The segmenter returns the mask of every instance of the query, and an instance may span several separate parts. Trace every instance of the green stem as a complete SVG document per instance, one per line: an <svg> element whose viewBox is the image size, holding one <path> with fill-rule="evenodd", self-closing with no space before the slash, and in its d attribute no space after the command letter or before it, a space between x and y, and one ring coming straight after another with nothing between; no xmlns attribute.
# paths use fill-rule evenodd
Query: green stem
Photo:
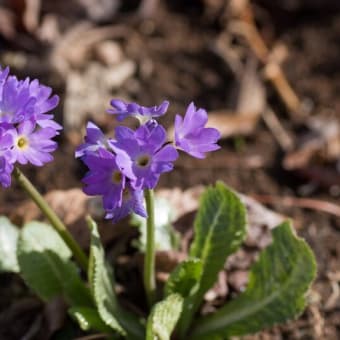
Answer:
<svg viewBox="0 0 340 340"><path fill-rule="evenodd" d="M59 234L68 246L72 252L74 256L81 268L85 271L87 271L88 262L88 258L79 245L72 236L63 223L53 210L50 207L40 193L36 189L26 176L17 168L15 168L13 174L18 183L36 204L40 209L49 221L54 228Z"/></svg>
<svg viewBox="0 0 340 340"><path fill-rule="evenodd" d="M153 190L146 189L144 193L145 197L147 213L148 214L147 221L146 247L146 249L144 260L144 285L148 303L150 307L155 303L156 297L155 267L155 234L154 211L154 195Z"/></svg>

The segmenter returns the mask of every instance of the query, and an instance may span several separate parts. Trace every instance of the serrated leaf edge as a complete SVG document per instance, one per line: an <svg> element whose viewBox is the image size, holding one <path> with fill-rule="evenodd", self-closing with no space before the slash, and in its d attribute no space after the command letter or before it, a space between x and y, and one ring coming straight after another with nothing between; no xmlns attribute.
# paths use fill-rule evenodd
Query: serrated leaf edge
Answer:
<svg viewBox="0 0 340 340"><path fill-rule="evenodd" d="M233 323L238 321L245 317L255 313L267 304L273 301L279 294L279 292L275 291L267 297L260 303L250 306L245 309L240 313L235 313L235 317L224 317L223 319L211 320L209 323L209 328L218 329L225 328ZM297 236L293 228L289 222L285 222L276 228L283 226L288 226L292 235L295 239L298 242L302 245L310 257L312 261L311 265L313 271L311 274L312 280L302 288L299 290L307 292L300 297L304 299L304 303L300 311L297 312L297 314L291 317L284 320L279 320L271 325L271 327L275 326L283 321L287 321L298 317L303 311L306 304L305 296L315 278L316 274L316 263L314 255L311 249L307 243L303 238ZM292 274L284 284L281 290L286 290L289 285L294 273L298 270L301 269L301 265L296 264L292 271ZM192 335L194 335L197 333L201 333L205 331L204 327L200 326L193 330ZM202 321L198 320L195 324L198 324ZM221 330L215 334L221 334ZM301 261L299 257L297 263ZM214 336L213 332L211 332L211 336ZM273 231L275 233L276 229L275 227Z"/></svg>

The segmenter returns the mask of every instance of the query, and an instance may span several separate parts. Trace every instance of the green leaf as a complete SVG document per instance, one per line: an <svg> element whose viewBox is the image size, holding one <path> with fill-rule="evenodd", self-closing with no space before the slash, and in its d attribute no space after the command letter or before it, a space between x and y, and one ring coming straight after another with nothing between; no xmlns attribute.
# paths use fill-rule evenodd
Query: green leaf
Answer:
<svg viewBox="0 0 340 340"><path fill-rule="evenodd" d="M19 231L17 227L11 223L8 217L0 216L0 272L18 272L19 270L17 259L16 251L17 247L17 242Z"/></svg>
<svg viewBox="0 0 340 340"><path fill-rule="evenodd" d="M217 182L215 187L208 188L202 196L198 212L194 223L195 233L195 237L190 252L191 257L199 258L202 262L202 273L198 291L192 296L185 300L179 328L183 337L189 326L193 316L200 304L206 291L215 283L218 273L223 267L226 260L229 255L237 250L246 236L246 212L244 206L236 194L225 186L222 182Z"/></svg>
<svg viewBox="0 0 340 340"><path fill-rule="evenodd" d="M87 219L91 230L91 240L89 266L88 276L92 292L99 315L104 323L120 334L130 339L144 339L144 330L143 328L135 316L122 309L117 300L114 290L113 274L111 268L105 260L105 255L103 247L101 243L96 223L91 219Z"/></svg>
<svg viewBox="0 0 340 340"><path fill-rule="evenodd" d="M178 249L179 245L179 235L173 227L171 221L174 219L175 213L173 208L170 204L168 200L155 196L155 249L158 251L165 251L169 250ZM146 244L146 219L136 214L133 214L131 223L139 228L140 233L140 237L138 241L133 244L142 252L145 252Z"/></svg>
<svg viewBox="0 0 340 340"><path fill-rule="evenodd" d="M169 340L179 318L182 310L183 298L178 294L171 294L164 300L156 304L153 309L148 319L147 326L147 333L146 340Z"/></svg>
<svg viewBox="0 0 340 340"><path fill-rule="evenodd" d="M87 307L73 307L68 310L68 312L71 316L71 317L77 321L81 329L85 331L92 330L96 330L105 333L109 333L111 332L111 328L104 323L100 317L96 309L91 308Z"/></svg>
<svg viewBox="0 0 340 340"><path fill-rule="evenodd" d="M197 321L190 338L201 339L209 339L213 336L219 335L223 338L236 335L242 335L259 331L265 327L284 322L297 316L304 310L306 302L305 295L316 274L316 265L314 255L305 241L295 235L291 226L290 222L285 222L273 230L273 243L262 252L257 262L253 265L248 286L245 292L213 315L205 317Z"/></svg>
<svg viewBox="0 0 340 340"><path fill-rule="evenodd" d="M197 259L188 259L179 264L173 271L170 276L166 283L165 288L165 295L167 296L171 294L176 293L180 294L184 298L189 296L193 294L198 287L198 283L199 283L202 272L202 264L201 260Z"/></svg>
<svg viewBox="0 0 340 340"><path fill-rule="evenodd" d="M81 280L79 274L78 269L73 262L70 261L71 253L67 246L55 230L50 226L46 224L38 222L30 222L24 226L19 235L17 250L17 256L21 274L28 285L44 300L49 300L58 295L64 294L65 297L69 304L80 306L92 306L93 302L89 291Z"/></svg>
<svg viewBox="0 0 340 340"><path fill-rule="evenodd" d="M246 235L246 212L244 206L236 194L225 186L222 182L217 182L215 188L208 188L201 198L200 206L196 217L194 226L195 230L195 238L190 250L190 256L202 259L203 269L200 287L200 291L202 295L213 285L216 280L218 273L223 267L227 257L238 249Z"/></svg>

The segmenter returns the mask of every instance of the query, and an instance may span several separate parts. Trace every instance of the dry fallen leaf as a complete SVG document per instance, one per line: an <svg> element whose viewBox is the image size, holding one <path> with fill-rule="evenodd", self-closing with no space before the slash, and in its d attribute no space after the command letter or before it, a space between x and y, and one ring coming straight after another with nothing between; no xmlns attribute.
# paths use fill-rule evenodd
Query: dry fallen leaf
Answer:
<svg viewBox="0 0 340 340"><path fill-rule="evenodd" d="M135 228L127 228L128 223L124 220L114 225L111 221L103 220L104 213L101 204L101 199L98 197L88 197L78 188L66 190L54 190L47 193L44 197L48 203L69 229L72 234L83 248L87 248L89 244L90 236L85 220L85 216L89 214L94 218L98 220L98 226L102 241L104 245L127 234L135 231ZM34 219L40 220L44 218L40 211L32 201L26 201L18 206L12 218L19 226Z"/></svg>
<svg viewBox="0 0 340 340"><path fill-rule="evenodd" d="M221 110L219 111L214 111L210 112L208 118L207 127L217 128L221 134L221 138L227 138L232 136L241 135L249 135L253 134L256 126L259 119L259 113L249 113L233 112L226 110Z"/></svg>
<svg viewBox="0 0 340 340"><path fill-rule="evenodd" d="M212 302L218 298L220 298L225 299L228 293L227 277L227 273L225 271L221 271L218 275L217 280L213 287L207 291L205 295L204 296L204 300L208 302Z"/></svg>
<svg viewBox="0 0 340 340"><path fill-rule="evenodd" d="M76 24L59 39L55 44L50 56L51 65L65 78L71 69L80 69L85 66L89 59L92 51L99 42L124 36L128 33L128 29L124 26L113 25L109 26L93 27L89 21L84 21Z"/></svg>
<svg viewBox="0 0 340 340"><path fill-rule="evenodd" d="M228 282L233 289L238 292L242 292L245 288L247 283L248 283L248 271L247 271L237 270L239 271L235 271L228 274Z"/></svg>
<svg viewBox="0 0 340 340"><path fill-rule="evenodd" d="M90 116L98 122L105 120L107 115L106 114L107 105L112 97L112 89L120 86L135 73L136 66L133 61L126 59L117 64L109 66L105 66L93 61L88 63L84 71L70 71L66 77L66 97L64 103L64 125L65 129L79 129L82 125L86 118Z"/></svg>
<svg viewBox="0 0 340 340"><path fill-rule="evenodd" d="M80 218L85 217L88 207L89 198L79 189L75 188L76 189L65 190L53 190L46 194L45 198L48 203L51 207L63 221L67 224L71 224ZM38 218L41 214L39 209L32 201L28 201L17 208L16 214L22 217L25 222Z"/></svg>
<svg viewBox="0 0 340 340"><path fill-rule="evenodd" d="M14 38L16 34L15 20L15 16L13 12L8 9L1 7L0 8L0 34L9 40Z"/></svg>
<svg viewBox="0 0 340 340"><path fill-rule="evenodd" d="M77 0L78 4L84 8L90 20L100 23L100 22L104 22L111 21L118 9L121 3L121 0L95 0L97 1L89 0Z"/></svg>
<svg viewBox="0 0 340 340"><path fill-rule="evenodd" d="M198 185L184 191L177 187L173 189L164 189L157 190L157 195L168 200L171 206L173 206L176 211L176 218L178 219L189 213L198 209L199 204L199 200L205 189L205 186ZM250 226L265 226L270 229L272 229L283 221L285 217L269 209L249 196L239 193L240 198L247 208L248 216L248 222Z"/></svg>
<svg viewBox="0 0 340 340"><path fill-rule="evenodd" d="M41 6L41 0L26 0L25 3L25 10L23 14L23 23L25 27L28 32L34 32L38 27L40 18Z"/></svg>
<svg viewBox="0 0 340 340"><path fill-rule="evenodd" d="M284 167L289 170L307 167L313 158L317 157L321 160L328 161L335 161L340 159L340 122L338 118L334 117L327 117L327 115L323 115L319 116L313 117L308 120L306 125L310 128L310 132L305 135L300 143L300 146L295 150L286 155L283 162Z"/></svg>

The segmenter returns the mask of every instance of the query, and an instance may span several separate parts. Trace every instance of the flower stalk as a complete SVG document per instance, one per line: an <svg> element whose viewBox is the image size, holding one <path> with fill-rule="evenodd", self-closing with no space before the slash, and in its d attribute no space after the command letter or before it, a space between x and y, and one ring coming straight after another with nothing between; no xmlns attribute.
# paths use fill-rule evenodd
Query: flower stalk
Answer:
<svg viewBox="0 0 340 340"><path fill-rule="evenodd" d="M34 186L24 174L15 166L13 173L14 177L22 188L30 197L35 203L49 221L54 229L55 229L73 253L74 257L82 269L86 272L88 265L88 259L86 255L70 233L64 224L56 214L50 207L42 196L37 190Z"/></svg>
<svg viewBox="0 0 340 340"><path fill-rule="evenodd" d="M147 214L148 214L147 221L146 247L146 249L144 260L144 286L149 307L152 307L156 300L156 292L155 269L155 232L154 209L154 193L152 189L146 189L144 192Z"/></svg>

